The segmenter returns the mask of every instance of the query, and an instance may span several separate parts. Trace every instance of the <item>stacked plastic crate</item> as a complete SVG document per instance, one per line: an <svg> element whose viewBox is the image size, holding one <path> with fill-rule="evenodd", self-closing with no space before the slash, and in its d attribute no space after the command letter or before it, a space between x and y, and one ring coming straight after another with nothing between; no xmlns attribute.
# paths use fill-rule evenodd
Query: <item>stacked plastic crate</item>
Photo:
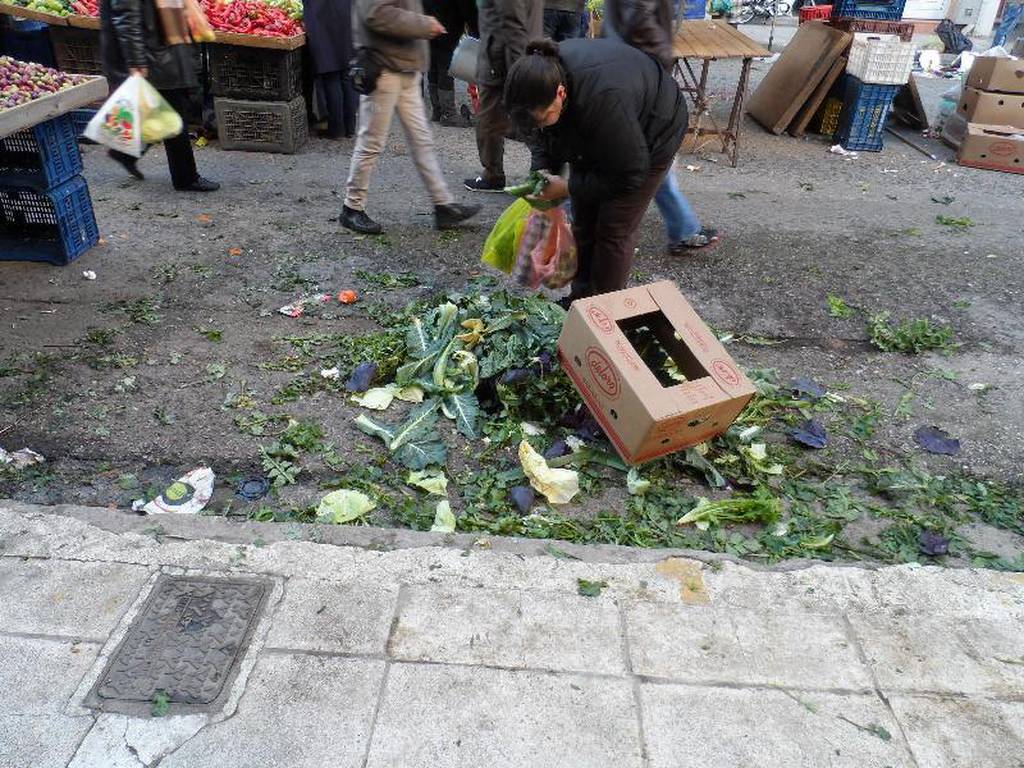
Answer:
<svg viewBox="0 0 1024 768"><path fill-rule="evenodd" d="M845 149L861 151L880 151L883 147L884 132L894 98L910 77L915 51L912 43L913 25L901 22L905 0L839 0L834 4L831 23L834 27L854 33L845 74L833 95L832 103L826 105L822 131L827 132L834 126L834 140Z"/></svg>
<svg viewBox="0 0 1024 768"><path fill-rule="evenodd" d="M283 50L212 43L209 47L211 83L220 144L223 149L295 153L308 139L307 109L302 90L302 49Z"/></svg>
<svg viewBox="0 0 1024 768"><path fill-rule="evenodd" d="M81 174L83 169L74 122L69 115L64 115L0 139L0 252L5 260L43 261L60 265L71 263L99 241L99 234L86 181Z"/></svg>

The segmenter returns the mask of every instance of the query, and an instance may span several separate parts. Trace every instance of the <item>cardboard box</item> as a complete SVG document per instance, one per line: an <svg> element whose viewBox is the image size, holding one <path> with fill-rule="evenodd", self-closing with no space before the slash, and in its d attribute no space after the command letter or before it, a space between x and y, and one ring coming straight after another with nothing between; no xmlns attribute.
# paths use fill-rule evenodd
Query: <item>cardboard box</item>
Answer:
<svg viewBox="0 0 1024 768"><path fill-rule="evenodd" d="M1024 37L1020 37L1016 42L1010 54L1019 58L1024 58Z"/></svg>
<svg viewBox="0 0 1024 768"><path fill-rule="evenodd" d="M672 282L665 281L575 301L565 321L558 345L561 363L624 461L634 465L705 441L725 431L755 394L754 387ZM653 370L646 361L652 358L637 347L643 339L644 347L670 356L687 381L678 382L670 378L662 364Z"/></svg>
<svg viewBox="0 0 1024 768"><path fill-rule="evenodd" d="M1007 126L991 126L970 124L967 129L967 133L959 148L958 161L960 165L995 170L1018 173L1024 173L1024 129L1017 129Z"/></svg>
<svg viewBox="0 0 1024 768"><path fill-rule="evenodd" d="M1010 94L989 92L970 87L966 87L963 92L957 111L970 123L1009 126L1024 128L1024 94Z"/></svg>
<svg viewBox="0 0 1024 768"><path fill-rule="evenodd" d="M997 57L980 57L975 59L969 74L966 85L981 90L1008 93L1024 93L1024 60L1019 60Z"/></svg>

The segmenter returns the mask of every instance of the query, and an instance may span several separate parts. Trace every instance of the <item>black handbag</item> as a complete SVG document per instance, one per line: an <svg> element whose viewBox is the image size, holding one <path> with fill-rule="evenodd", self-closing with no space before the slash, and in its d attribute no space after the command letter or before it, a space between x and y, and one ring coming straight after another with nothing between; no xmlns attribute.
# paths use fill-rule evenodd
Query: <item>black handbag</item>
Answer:
<svg viewBox="0 0 1024 768"><path fill-rule="evenodd" d="M349 74L354 88L357 93L368 96L374 92L382 70L382 66L374 60L371 49L367 48L358 48L349 66Z"/></svg>

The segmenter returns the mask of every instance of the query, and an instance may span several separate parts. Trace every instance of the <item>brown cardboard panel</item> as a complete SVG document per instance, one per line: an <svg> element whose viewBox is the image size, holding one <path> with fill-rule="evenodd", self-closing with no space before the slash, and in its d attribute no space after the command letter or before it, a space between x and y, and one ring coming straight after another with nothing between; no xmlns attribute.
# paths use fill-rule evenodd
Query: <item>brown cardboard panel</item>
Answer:
<svg viewBox="0 0 1024 768"><path fill-rule="evenodd" d="M969 122L974 124L1009 126L1024 128L1024 94L1009 94L983 91L972 87L966 87L963 92L958 108L959 113Z"/></svg>
<svg viewBox="0 0 1024 768"><path fill-rule="evenodd" d="M980 90L989 91L1024 94L1024 60L995 57L980 57L974 60L966 85Z"/></svg>
<svg viewBox="0 0 1024 768"><path fill-rule="evenodd" d="M1024 173L1024 129L1015 129L1009 126L990 126L969 124L966 135L960 145L958 159L959 165L1016 173Z"/></svg>
<svg viewBox="0 0 1024 768"><path fill-rule="evenodd" d="M844 56L840 56L835 62L827 74L818 85L810 97L800 109L789 128L789 133L795 137L802 137L806 132L807 128L823 103L837 80L845 71L848 59Z"/></svg>
<svg viewBox="0 0 1024 768"><path fill-rule="evenodd" d="M726 430L756 391L672 282L665 281L574 302L567 317L558 343L561 363L621 456L628 462L637 463L699 443ZM637 344L658 344L663 352L671 356L688 380L679 383L651 371L630 337L643 339Z"/></svg>
<svg viewBox="0 0 1024 768"><path fill-rule="evenodd" d="M835 60L845 52L853 35L832 28L819 21L799 25L797 32L750 98L747 110L749 115L773 134L782 133L833 66Z"/></svg>

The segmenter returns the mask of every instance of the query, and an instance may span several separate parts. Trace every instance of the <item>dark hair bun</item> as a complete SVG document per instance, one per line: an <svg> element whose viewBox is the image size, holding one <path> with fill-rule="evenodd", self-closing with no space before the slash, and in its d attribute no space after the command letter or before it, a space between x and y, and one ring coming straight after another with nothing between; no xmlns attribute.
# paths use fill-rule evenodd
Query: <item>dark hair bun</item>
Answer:
<svg viewBox="0 0 1024 768"><path fill-rule="evenodd" d="M553 40L547 38L533 39L525 45L525 55L536 54L547 57L558 58L559 54L559 44Z"/></svg>

